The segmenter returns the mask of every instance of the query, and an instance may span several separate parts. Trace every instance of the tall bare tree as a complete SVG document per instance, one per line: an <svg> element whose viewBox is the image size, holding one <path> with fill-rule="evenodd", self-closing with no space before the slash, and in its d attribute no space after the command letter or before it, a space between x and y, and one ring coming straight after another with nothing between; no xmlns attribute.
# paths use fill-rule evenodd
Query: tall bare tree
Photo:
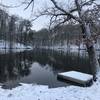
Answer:
<svg viewBox="0 0 100 100"><path fill-rule="evenodd" d="M100 69L99 67L99 63L97 58L96 51L94 46L94 42L96 38L96 33L94 34L92 30L92 26L96 25L100 18L100 5L98 0L70 0L71 1L67 0L50 0L47 2L51 1L52 5L48 5L48 8L47 8L43 10L40 9L40 11L38 15L37 15L35 19L39 18L38 17L46 15L46 16L50 16L50 26L56 26L61 25L65 23L69 23L70 22L75 24L75 23L80 25L81 31L81 33L84 39L88 54L90 61L91 68L94 76L94 79L98 73ZM34 5L35 0L24 0L23 4L24 3L28 3L27 7L24 9L26 9L32 4ZM70 2L72 1L72 4L69 5L69 1ZM60 3L64 2L63 3L63 4Z"/></svg>
<svg viewBox="0 0 100 100"><path fill-rule="evenodd" d="M77 23L79 24L81 29L81 33L85 41L85 43L87 50L90 61L91 68L94 76L94 79L98 73L100 69L99 67L99 63L97 58L96 51L94 47L94 40L95 42L94 38L96 38L96 32L95 35L91 29L92 26L97 24L97 23L100 18L100 6L98 1L96 0L72 0L72 5L68 6L69 3L67 1L69 0L63 0L60 2L64 2L62 6L59 1L55 0L49 0L51 1L53 5L50 6L44 10L39 12L39 13L36 17L36 19L41 16L48 15L46 16L50 16L50 26L60 25L65 23L74 22L72 23ZM34 0L27 0L31 2L29 2L27 7L25 8L28 8L33 1L34 3Z"/></svg>
<svg viewBox="0 0 100 100"><path fill-rule="evenodd" d="M11 50L13 47L14 37L16 28L15 21L16 23L16 19L17 17L13 15L12 15L10 19L9 26L9 46Z"/></svg>

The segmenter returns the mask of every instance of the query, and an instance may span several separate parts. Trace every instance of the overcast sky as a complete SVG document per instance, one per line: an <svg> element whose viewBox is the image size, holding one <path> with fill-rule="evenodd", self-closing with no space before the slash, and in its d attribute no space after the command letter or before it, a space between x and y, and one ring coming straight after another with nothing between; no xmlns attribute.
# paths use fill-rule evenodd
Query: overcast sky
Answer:
<svg viewBox="0 0 100 100"><path fill-rule="evenodd" d="M32 20L30 19L34 18L31 16L31 6L26 10L24 10L27 5L22 5L21 7L15 8L10 8L8 9L7 7L7 12L8 10L9 14L14 14L24 18ZM42 17L40 18L34 22L33 23L33 28L34 30L38 30L42 28L47 27L47 26L49 22L49 21L46 17ZM49 1L51 0L35 0L35 6L34 11L35 11L40 8L44 8L42 7L49 5L47 4L51 5L53 4ZM22 1L25 1L23 0L0 0L1 3L7 5L11 5L12 6L21 4ZM66 3L70 5L69 6L73 5L71 4L72 2L72 0L63 0L64 1L68 2ZM58 0L59 1L62 3L63 3L62 0ZM100 2L100 0L96 0L99 2Z"/></svg>
<svg viewBox="0 0 100 100"><path fill-rule="evenodd" d="M7 10L9 12L9 14L14 14L19 16L23 18L26 18L26 19L32 19L33 17L31 16L32 12L31 12L31 7L28 8L27 10L24 10L25 9L26 5L22 5L21 7L17 7L17 8L7 8ZM38 30L42 28L47 27L47 24L48 24L48 19L45 17L40 18L34 22L33 22L33 28L34 30ZM5 5L11 5L12 6L21 4L21 2L22 0L0 0L0 1L2 4L5 4ZM39 5L39 6L42 5L41 2L39 2L40 0L37 0L37 2L35 2L36 3L36 5ZM45 1L45 0L42 0L42 1ZM37 9L39 9L37 8ZM38 7L38 6L37 6Z"/></svg>
<svg viewBox="0 0 100 100"><path fill-rule="evenodd" d="M27 5L22 5L21 7L13 8L7 8L7 10L9 13L10 14L14 14L19 16L23 18L30 19L34 18L31 16L31 6L26 10L24 10ZM49 19L46 17L42 17L40 18L34 22L33 23L33 28L34 30L38 30L42 28L48 27ZM51 0L35 0L35 5L34 10L35 12L37 8L38 9L45 7L44 6L46 7L47 5L51 5L53 4L49 1ZM5 5L11 5L12 6L21 4L22 1L25 1L23 0L0 0L1 3ZM61 1L62 3L62 0L58 0Z"/></svg>

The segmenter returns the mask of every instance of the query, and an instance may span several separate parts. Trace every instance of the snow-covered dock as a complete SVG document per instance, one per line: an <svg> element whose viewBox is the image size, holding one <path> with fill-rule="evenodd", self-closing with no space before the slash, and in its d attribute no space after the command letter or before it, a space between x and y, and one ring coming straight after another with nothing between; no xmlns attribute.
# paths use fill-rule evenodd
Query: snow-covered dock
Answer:
<svg viewBox="0 0 100 100"><path fill-rule="evenodd" d="M91 83L93 79L93 75L88 74L80 72L74 71L67 71L69 72L59 73L58 72L58 77L64 79L64 80L68 80L76 83L81 84L85 86L86 86L90 83Z"/></svg>

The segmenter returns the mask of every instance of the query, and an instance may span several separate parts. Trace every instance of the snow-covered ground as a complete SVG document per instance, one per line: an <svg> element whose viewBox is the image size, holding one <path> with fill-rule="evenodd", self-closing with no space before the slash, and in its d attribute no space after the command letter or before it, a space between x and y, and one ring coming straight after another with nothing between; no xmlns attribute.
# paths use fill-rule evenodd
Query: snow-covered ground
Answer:
<svg viewBox="0 0 100 100"><path fill-rule="evenodd" d="M0 100L100 100L100 75L99 78L96 83L95 81L91 87L87 87L71 86L64 87L54 88L48 88L48 86L41 85L27 84L22 84L22 86L19 86L10 90L8 89L2 89L0 86ZM53 47L49 47L49 48L53 49L52 48L56 50L66 50L67 46L57 46ZM14 44L15 48L19 48L23 50L27 49L26 48L24 45L20 44ZM77 51L79 48L78 47L74 45L70 45L70 48L72 48L72 51ZM4 44L1 44L4 42L0 43L0 48L4 49ZM30 46L29 48L31 48ZM46 48L48 48L47 46ZM7 44L6 45L7 47Z"/></svg>
<svg viewBox="0 0 100 100"><path fill-rule="evenodd" d="M4 89L0 88L0 100L100 100L100 79L98 79L97 82L96 82L90 87L86 87L70 86L64 87L54 88L50 89L52 88L48 88L48 86L39 85L29 84L21 84L23 85L15 88L14 88L11 90Z"/></svg>
<svg viewBox="0 0 100 100"><path fill-rule="evenodd" d="M51 46L47 47L49 46L40 46L40 48L47 49L49 49L57 51L62 51L66 53L66 52L70 51L70 53L74 53L75 54L79 53L80 55L80 56L84 57L85 55L85 58L87 54L86 50L86 46L84 44L80 44L80 46L78 46L74 44L69 44L71 45L64 45L60 46L60 45ZM100 58L100 44L95 44L94 46L97 52L97 57Z"/></svg>
<svg viewBox="0 0 100 100"><path fill-rule="evenodd" d="M51 49L59 51L61 50L67 52L65 51L71 50L69 51L77 52L79 50L86 50L86 46L82 43L82 44L79 45L81 46L74 45L76 44L63 45L61 47L61 45L47 46L42 46L39 48ZM100 50L100 44L96 44L93 46L97 49L95 50Z"/></svg>
<svg viewBox="0 0 100 100"><path fill-rule="evenodd" d="M13 43L12 50L12 51L17 52L23 51L27 49L27 50L34 49L30 46L26 46L22 44L18 43ZM9 50L9 47L10 43L6 41L2 40L0 40L0 53L5 53L6 52L6 54ZM5 49L6 47L6 50Z"/></svg>

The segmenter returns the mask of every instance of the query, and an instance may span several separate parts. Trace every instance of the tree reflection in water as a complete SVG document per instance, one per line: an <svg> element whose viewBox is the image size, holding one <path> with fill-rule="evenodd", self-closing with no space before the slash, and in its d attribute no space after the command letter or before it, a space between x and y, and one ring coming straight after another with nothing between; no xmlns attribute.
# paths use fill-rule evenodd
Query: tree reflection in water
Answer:
<svg viewBox="0 0 100 100"><path fill-rule="evenodd" d="M60 82L56 79L56 76L58 72L62 72L71 70L75 70L87 73L91 73L91 69L87 69L90 68L86 66L89 66L88 57L87 59L86 54L87 53L84 53L84 57L82 53L82 57L79 52L74 54L74 53L69 52L65 53L61 52L57 52L50 50L41 50L37 49L39 50L30 51L26 51L18 53L15 53L11 51L8 52L10 53L0 54L0 83L3 83L5 87L6 86L11 88L18 85L18 83L22 82L29 83L36 83L49 85L51 87L62 86L67 84ZM34 62L37 62L39 64L37 69L34 67L33 66ZM41 76L45 77L47 78L40 79ZM35 71L36 69L36 73Z"/></svg>

